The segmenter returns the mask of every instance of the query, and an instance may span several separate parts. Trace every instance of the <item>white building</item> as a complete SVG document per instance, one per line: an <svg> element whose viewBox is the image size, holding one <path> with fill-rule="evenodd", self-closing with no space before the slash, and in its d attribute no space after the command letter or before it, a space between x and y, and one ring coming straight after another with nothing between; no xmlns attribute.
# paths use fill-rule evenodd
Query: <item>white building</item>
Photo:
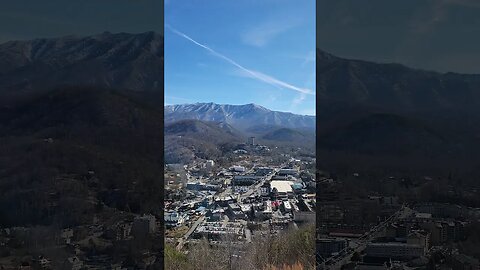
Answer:
<svg viewBox="0 0 480 270"><path fill-rule="evenodd" d="M164 215L164 219L167 226L181 226L185 221L185 216L175 211L176 212L166 212Z"/></svg>
<svg viewBox="0 0 480 270"><path fill-rule="evenodd" d="M289 181L276 180L272 180L270 184L272 191L275 189L276 189L279 197L286 197L294 193L293 192L292 186L293 182Z"/></svg>
<svg viewBox="0 0 480 270"><path fill-rule="evenodd" d="M208 169L212 169L214 167L215 163L213 160L207 160L205 164L205 167Z"/></svg>
<svg viewBox="0 0 480 270"><path fill-rule="evenodd" d="M236 172L245 172L246 168L245 170L245 167L241 166L233 165L235 166L230 167L230 170Z"/></svg>
<svg viewBox="0 0 480 270"><path fill-rule="evenodd" d="M291 212L292 208L292 207L289 201L284 201L283 200L282 205L284 212Z"/></svg>
<svg viewBox="0 0 480 270"><path fill-rule="evenodd" d="M270 200L268 200L264 202L264 211L262 213L265 218L271 218L273 213L272 206L272 204Z"/></svg>

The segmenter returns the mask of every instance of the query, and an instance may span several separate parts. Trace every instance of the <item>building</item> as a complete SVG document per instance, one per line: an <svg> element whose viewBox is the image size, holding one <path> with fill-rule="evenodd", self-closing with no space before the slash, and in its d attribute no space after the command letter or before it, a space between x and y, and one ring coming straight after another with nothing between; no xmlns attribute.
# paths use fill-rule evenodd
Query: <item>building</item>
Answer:
<svg viewBox="0 0 480 270"><path fill-rule="evenodd" d="M115 236L116 240L125 240L129 238L131 234L132 224L133 223L121 223L117 225L115 232Z"/></svg>
<svg viewBox="0 0 480 270"><path fill-rule="evenodd" d="M277 173L278 176L294 176L294 177L298 176L298 171L297 169L289 168L284 168L280 169Z"/></svg>
<svg viewBox="0 0 480 270"><path fill-rule="evenodd" d="M187 189L190 190L200 190L201 186L201 183L195 182L188 182L186 186Z"/></svg>
<svg viewBox="0 0 480 270"><path fill-rule="evenodd" d="M244 220L246 219L246 215L245 214L242 210L240 206L236 203L231 203L229 204L228 205L228 209L227 214L231 220Z"/></svg>
<svg viewBox="0 0 480 270"><path fill-rule="evenodd" d="M237 201L236 198L230 195L223 197L217 197L214 199L214 203L217 205L224 207L227 207L228 205L229 204Z"/></svg>
<svg viewBox="0 0 480 270"><path fill-rule="evenodd" d="M152 215L143 215L143 216L135 218L132 225L132 232L135 238L141 238L146 236L151 233L154 233L156 230L156 220L154 216Z"/></svg>
<svg viewBox="0 0 480 270"><path fill-rule="evenodd" d="M78 257L74 256L75 257L69 257L64 263L62 269L65 270L78 270L82 269L83 265L83 263Z"/></svg>
<svg viewBox="0 0 480 270"><path fill-rule="evenodd" d="M316 213L313 211L294 211L293 214L294 221L298 223L314 223L316 220Z"/></svg>
<svg viewBox="0 0 480 270"><path fill-rule="evenodd" d="M272 217L273 213L272 206L272 202L269 200L265 201L264 202L264 209L262 213L263 217L263 218L268 219Z"/></svg>
<svg viewBox="0 0 480 270"><path fill-rule="evenodd" d="M168 164L166 165L167 169L168 169L175 172L183 172L185 169L185 165L181 164Z"/></svg>
<svg viewBox="0 0 480 270"><path fill-rule="evenodd" d="M225 214L223 209L221 208L216 208L218 209L209 210L207 211L206 216L207 220L211 222L215 222L222 221L224 218Z"/></svg>
<svg viewBox="0 0 480 270"><path fill-rule="evenodd" d="M445 226L440 222L435 222L431 221L433 222L427 222L420 224L419 224L421 228L429 232L430 232L431 242L432 245L440 245L448 241L448 231L447 226Z"/></svg>
<svg viewBox="0 0 480 270"><path fill-rule="evenodd" d="M372 243L368 244L365 250L367 256L372 257L382 258L403 259L408 259L417 258L425 255L425 250L423 246L415 244L411 244L399 242L387 242L383 243Z"/></svg>
<svg viewBox="0 0 480 270"><path fill-rule="evenodd" d="M257 167L255 170L255 174L261 176L265 176L270 174L273 173L274 169L269 167Z"/></svg>
<svg viewBox="0 0 480 270"><path fill-rule="evenodd" d="M265 152L269 152L270 150L271 149L267 146L263 145L257 145L255 149L255 150Z"/></svg>
<svg viewBox="0 0 480 270"><path fill-rule="evenodd" d="M332 187L327 185L320 186L322 187L318 189L317 196L317 200L320 201L324 201L326 202L331 201L335 201L339 199L340 198L339 193L339 192L336 187Z"/></svg>
<svg viewBox="0 0 480 270"><path fill-rule="evenodd" d="M246 169L244 168L246 167L240 166L235 165L229 168L231 170L229 171L238 172L245 172Z"/></svg>
<svg viewBox="0 0 480 270"><path fill-rule="evenodd" d="M383 205L390 205L397 206L399 205L398 201L398 197L394 196L384 196L386 197L381 197L380 202Z"/></svg>
<svg viewBox="0 0 480 270"><path fill-rule="evenodd" d="M421 203L423 204L419 204L415 205L414 210L418 211L419 212L431 213L433 217L448 218L457 218L464 217L468 215L467 211L464 207L457 205L445 203Z"/></svg>
<svg viewBox="0 0 480 270"><path fill-rule="evenodd" d="M46 258L42 256L38 256L37 258L33 260L33 268L36 269L51 269L51 260Z"/></svg>
<svg viewBox="0 0 480 270"><path fill-rule="evenodd" d="M287 176L283 175L284 176L275 175L271 177L271 180L289 180L289 178Z"/></svg>
<svg viewBox="0 0 480 270"><path fill-rule="evenodd" d="M316 249L317 251L322 257L327 258L333 255L340 253L340 252L348 247L348 241L344 239L336 238L322 238L316 240Z"/></svg>
<svg viewBox="0 0 480 270"><path fill-rule="evenodd" d="M394 224L389 224L387 228L386 229L386 237L394 238L398 238L405 239L407 238L408 227L404 224L403 223L397 224L399 223L392 223Z"/></svg>
<svg viewBox="0 0 480 270"><path fill-rule="evenodd" d="M216 163L212 160L207 160L205 164L207 168L212 168L215 164Z"/></svg>
<svg viewBox="0 0 480 270"><path fill-rule="evenodd" d="M290 196L293 196L292 182L291 181L287 181L276 180L272 181L271 181L270 185L271 185L272 192L275 191L274 193L276 193L275 195L279 198L286 198Z"/></svg>
<svg viewBox="0 0 480 270"><path fill-rule="evenodd" d="M295 192L301 192L305 187L303 183L301 182L295 182L297 183L293 183L292 188Z"/></svg>
<svg viewBox="0 0 480 270"><path fill-rule="evenodd" d="M479 270L480 268L480 261L472 257L462 254L453 254L450 259L450 263L453 269L456 270Z"/></svg>
<svg viewBox="0 0 480 270"><path fill-rule="evenodd" d="M69 228L65 229L63 229L61 233L61 237L64 241L66 244L70 244L74 234L73 229Z"/></svg>
<svg viewBox="0 0 480 270"><path fill-rule="evenodd" d="M283 230L287 229L290 225L292 220L291 219L288 215L273 215L271 219L270 218L270 223L271 229L276 230Z"/></svg>
<svg viewBox="0 0 480 270"><path fill-rule="evenodd" d="M175 211L173 212L166 212L164 215L165 225L168 227L174 227L181 226L185 221L186 220L186 216L182 214Z"/></svg>
<svg viewBox="0 0 480 270"><path fill-rule="evenodd" d="M249 145L255 145L255 137L251 136L253 137L249 137L248 142Z"/></svg>
<svg viewBox="0 0 480 270"><path fill-rule="evenodd" d="M232 189L235 193L244 193L248 191L249 190L249 186L237 185L235 186L233 186Z"/></svg>
<svg viewBox="0 0 480 270"><path fill-rule="evenodd" d="M196 228L192 236L193 238L198 239L204 237L208 239L215 240L219 240L225 237L233 237L237 239L243 238L244 234L244 225L238 222L204 222Z"/></svg>
<svg viewBox="0 0 480 270"><path fill-rule="evenodd" d="M260 188L261 196L266 197L270 195L271 191L271 184L269 182L265 182Z"/></svg>
<svg viewBox="0 0 480 270"><path fill-rule="evenodd" d="M248 154L248 151L247 151L243 149L240 149L232 151L236 154Z"/></svg>
<svg viewBox="0 0 480 270"><path fill-rule="evenodd" d="M432 218L432 214L431 213L427 213L417 212L414 214L415 219L423 220L427 220Z"/></svg>
<svg viewBox="0 0 480 270"><path fill-rule="evenodd" d="M430 246L430 233L427 232L422 230L417 230L410 232L410 233L407 238L407 244L410 244L419 245L423 247L424 247L424 251L427 252Z"/></svg>
<svg viewBox="0 0 480 270"><path fill-rule="evenodd" d="M217 191L220 189L220 185L207 184L198 182L188 182L186 188L189 190L194 190L201 191L199 190L213 191Z"/></svg>
<svg viewBox="0 0 480 270"><path fill-rule="evenodd" d="M292 207L289 201L283 201L281 207L282 205L282 209L284 213L290 213L292 211Z"/></svg>
<svg viewBox="0 0 480 270"><path fill-rule="evenodd" d="M248 185L252 185L260 181L261 179L261 177L260 176L252 175L236 175L235 177L234 175L233 184L236 185L243 186Z"/></svg>
<svg viewBox="0 0 480 270"><path fill-rule="evenodd" d="M355 266L354 270L386 270L390 269L388 266L381 264L363 263L359 263Z"/></svg>
<svg viewBox="0 0 480 270"><path fill-rule="evenodd" d="M342 207L336 204L322 204L318 210L317 213L317 217L318 215L319 219L324 221L325 222L340 223L344 219L345 213Z"/></svg>

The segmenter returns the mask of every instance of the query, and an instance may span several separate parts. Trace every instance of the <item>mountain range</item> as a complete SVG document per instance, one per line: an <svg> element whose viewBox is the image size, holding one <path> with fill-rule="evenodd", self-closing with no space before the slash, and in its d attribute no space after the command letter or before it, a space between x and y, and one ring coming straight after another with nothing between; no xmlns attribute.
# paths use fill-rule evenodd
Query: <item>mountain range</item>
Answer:
<svg viewBox="0 0 480 270"><path fill-rule="evenodd" d="M13 95L25 92L47 90L59 85L90 86L141 91L163 91L163 37L157 33L151 32L136 34L105 32L97 35L83 37L69 36L58 38L28 40L30 41L12 41L0 44L0 92L7 93Z"/></svg>
<svg viewBox="0 0 480 270"><path fill-rule="evenodd" d="M316 125L314 116L297 115L292 113L273 111L259 105L254 104L238 105L230 105L210 103L194 103L196 104L166 105L164 111L165 123L168 123L184 119L195 119L204 121L221 122L227 123L243 131L253 131L255 126L274 126L288 128L314 130Z"/></svg>
<svg viewBox="0 0 480 270"><path fill-rule="evenodd" d="M345 59L334 56L321 50L317 50L316 74L317 98L323 101L340 101L374 107L386 108L390 110L411 111L418 111L447 109L479 111L480 107L480 75L471 74L443 73L414 69L398 64L391 63L387 64L357 60Z"/></svg>
<svg viewBox="0 0 480 270"><path fill-rule="evenodd" d="M0 45L0 188L2 195L0 199L0 226L21 226L58 224L67 227L90 223L93 215L101 210L97 206L141 213L159 211L163 200L163 182L158 178L162 173L163 154L162 129L163 107L163 37L152 32L136 34L118 34L106 33L84 37L67 37L26 41L12 41Z"/></svg>
<svg viewBox="0 0 480 270"><path fill-rule="evenodd" d="M348 163L352 170L368 157L371 165L379 161L386 163L390 157L396 168L401 163L419 167L428 165L416 165L418 160L432 164L440 164L435 160L453 161L447 167L443 161L440 169L446 170L450 167L465 171L475 171L471 162L480 158L480 75L470 74L444 73L414 69L393 63L376 63L359 60L346 59L318 50L316 63L317 79L317 117L271 111L255 104L237 105L225 105L206 103L163 106L163 37L153 32L134 34L105 32L101 34L83 37L74 36L26 41L12 41L0 44L0 114L2 141L15 141L14 136L33 134L53 134L64 127L71 128L68 134L81 134L87 140L88 125L66 126L67 117L76 111L68 106L78 106L75 100L82 96L77 94L82 89L90 93L82 103L83 108L98 108L90 110L83 109L72 115L81 122L82 118L103 115L123 115L117 121L133 126L139 125L138 119L126 117L124 111L135 112L140 104L146 108L145 114L158 115L152 119L164 117L165 133L181 143L203 132L208 132L218 138L227 138L231 141L245 141L245 136L255 136L260 140L280 142L305 141L316 139L320 162L334 166L352 157L352 161ZM103 91L126 97L136 102L126 102L124 106L98 106L106 100ZM22 104L30 104L35 113L14 117L19 108L27 109ZM48 107L45 102L53 97L65 106ZM92 94L92 89L101 89L98 95ZM204 145L211 143L203 140ZM37 130L42 133L30 133ZM109 131L113 134L122 132Z"/></svg>
<svg viewBox="0 0 480 270"><path fill-rule="evenodd" d="M445 175L454 171L459 172L470 178L480 173L474 161L480 159L480 75L468 74L443 73L413 69L397 64L372 63L367 61L344 59L317 49L316 77L317 91L317 153L320 163L332 170L344 170L347 163L349 171L367 170L369 173L382 171L388 173L398 171L411 173L416 172Z"/></svg>
<svg viewBox="0 0 480 270"><path fill-rule="evenodd" d="M185 163L192 160L196 157L208 159L221 156L226 151L230 151L236 147L239 143L244 143L246 138L243 137L240 132L228 124L221 122L211 122L192 119L176 121L165 125L164 130L165 151L165 163Z"/></svg>
<svg viewBox="0 0 480 270"><path fill-rule="evenodd" d="M235 148L235 144L245 143L248 136L255 136L259 143L302 146L313 150L315 142L315 117L298 115L284 112L272 111L256 104L236 105L228 105L212 103L194 103L196 104L170 105L164 107L166 154L166 161L173 162L182 162L190 160L195 156L205 157L221 155L222 151Z"/></svg>

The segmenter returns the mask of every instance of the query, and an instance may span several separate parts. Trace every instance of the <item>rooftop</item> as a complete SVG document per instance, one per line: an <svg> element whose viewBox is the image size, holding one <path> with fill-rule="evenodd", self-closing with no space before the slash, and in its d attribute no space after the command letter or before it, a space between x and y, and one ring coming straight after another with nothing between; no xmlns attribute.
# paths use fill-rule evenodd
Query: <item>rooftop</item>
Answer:
<svg viewBox="0 0 480 270"><path fill-rule="evenodd" d="M272 189L275 188L276 188L279 193L285 193L292 192L292 186L293 182L289 181L280 181L272 180L270 184Z"/></svg>

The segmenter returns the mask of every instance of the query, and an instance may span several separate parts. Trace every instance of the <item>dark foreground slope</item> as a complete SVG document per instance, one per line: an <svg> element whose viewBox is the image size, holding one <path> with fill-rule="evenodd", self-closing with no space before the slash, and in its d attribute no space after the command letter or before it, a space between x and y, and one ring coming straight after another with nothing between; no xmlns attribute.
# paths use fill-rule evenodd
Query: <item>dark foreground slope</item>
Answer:
<svg viewBox="0 0 480 270"><path fill-rule="evenodd" d="M279 237L265 237L259 236L252 241L244 250L246 255L239 259L230 259L231 247L223 247L219 248L211 245L206 241L201 241L186 255L176 250L172 245L165 245L165 269L174 270L210 269L214 270L225 269L236 269L241 270L252 269L252 265L257 269L315 269L315 259L314 226L309 225L298 229L281 232ZM235 250L242 249L242 247L234 246Z"/></svg>
<svg viewBox="0 0 480 270"><path fill-rule="evenodd" d="M62 269L67 261L78 260L103 269L116 262L126 268L134 268L142 264L146 253L156 260L154 269L163 269L162 225L149 235L139 234L137 229L122 232L125 228L134 227L135 219L144 214L153 214L160 223L163 219L163 200L163 37L152 32L138 34L110 33L84 37L69 37L0 43L0 194L0 225L2 237L9 231L8 241L1 247L0 265L15 268L21 265L33 265L39 254L52 261L51 269ZM61 237L64 229L72 232L70 245Z"/></svg>
<svg viewBox="0 0 480 270"><path fill-rule="evenodd" d="M207 159L217 158L221 156L225 153L234 149L237 144L245 142L245 138L235 129L228 124L216 122L209 122L197 120L182 120L165 125L165 163L186 163L193 160L196 157Z"/></svg>
<svg viewBox="0 0 480 270"><path fill-rule="evenodd" d="M60 88L16 102L0 109L0 189L2 193L0 200L0 225L4 226L46 224L59 223L60 226L71 226L87 222L98 207L104 204L122 210L130 210L134 212L158 211L163 197L160 178L162 173L162 130L161 119L162 111L133 97L129 93L99 88Z"/></svg>

